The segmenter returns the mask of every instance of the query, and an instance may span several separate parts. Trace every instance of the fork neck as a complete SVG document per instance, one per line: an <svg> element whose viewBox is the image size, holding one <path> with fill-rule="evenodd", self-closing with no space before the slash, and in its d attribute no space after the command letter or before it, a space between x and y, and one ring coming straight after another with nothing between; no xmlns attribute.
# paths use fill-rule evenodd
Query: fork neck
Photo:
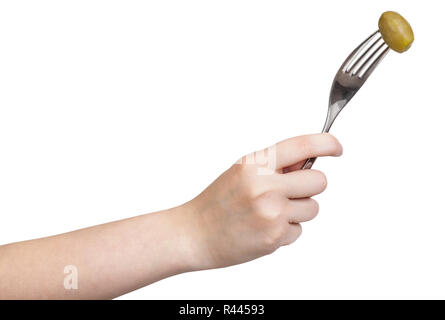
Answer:
<svg viewBox="0 0 445 320"><path fill-rule="evenodd" d="M322 132L329 132L330 129L333 123L340 112L344 106L344 103L338 102L335 103L329 106L326 119L325 122Z"/></svg>

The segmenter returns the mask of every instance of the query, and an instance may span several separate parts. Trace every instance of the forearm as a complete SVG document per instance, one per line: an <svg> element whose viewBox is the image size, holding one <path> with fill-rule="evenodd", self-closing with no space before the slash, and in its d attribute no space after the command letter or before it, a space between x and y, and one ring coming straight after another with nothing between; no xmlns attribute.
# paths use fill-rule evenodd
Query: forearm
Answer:
<svg viewBox="0 0 445 320"><path fill-rule="evenodd" d="M196 269L194 256L198 250L196 241L193 239L194 227L190 222L187 205L168 210L96 226L46 238L15 243L0 247L0 299L94 299L113 298L172 275ZM78 289L65 289L64 280L68 275L64 273L65 266L74 266L78 271Z"/></svg>

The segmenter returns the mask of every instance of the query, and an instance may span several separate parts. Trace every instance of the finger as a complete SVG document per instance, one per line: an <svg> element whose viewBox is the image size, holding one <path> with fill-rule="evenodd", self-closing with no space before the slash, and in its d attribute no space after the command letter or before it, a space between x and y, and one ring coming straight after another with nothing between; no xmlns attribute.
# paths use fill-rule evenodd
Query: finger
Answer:
<svg viewBox="0 0 445 320"><path fill-rule="evenodd" d="M288 228L287 231L282 240L282 245L288 245L294 242L298 239L302 232L302 228L300 224L288 224Z"/></svg>
<svg viewBox="0 0 445 320"><path fill-rule="evenodd" d="M276 146L276 169L278 169L290 166L298 162L312 157L331 156L340 156L342 153L342 147L336 138L328 133L324 133L320 134L316 134L295 137L279 142Z"/></svg>
<svg viewBox="0 0 445 320"><path fill-rule="evenodd" d="M327 186L327 180L325 175L320 171L312 169L306 170L299 170L285 174L276 176L280 184L281 189L286 197L290 199L303 198L307 198L319 194L325 190Z"/></svg>
<svg viewBox="0 0 445 320"><path fill-rule="evenodd" d="M284 210L284 214L287 218L289 222L294 224L297 223L309 221L316 217L317 213L318 215L319 207L318 203L313 199L309 198L302 198L304 199L293 200L289 200Z"/></svg>

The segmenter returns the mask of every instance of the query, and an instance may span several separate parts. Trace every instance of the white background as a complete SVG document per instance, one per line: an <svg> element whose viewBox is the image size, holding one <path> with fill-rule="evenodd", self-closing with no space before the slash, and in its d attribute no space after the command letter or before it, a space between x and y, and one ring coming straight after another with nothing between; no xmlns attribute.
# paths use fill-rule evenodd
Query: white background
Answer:
<svg viewBox="0 0 445 320"><path fill-rule="evenodd" d="M303 225L303 236L294 244L266 257L240 266L175 276L124 296L133 299L192 298L291 298L445 298L445 266L444 141L444 18L440 1L107 1L1 1L0 11L0 244L50 235L171 207L191 199L241 156L295 135L318 132L323 125L331 82L339 66L353 48L377 28L378 15L387 10L397 10L409 20L417 37L411 49L405 54L390 53L337 120L331 131L344 145L344 156L337 159L319 159L314 167L325 172L330 183L326 192L317 197L322 210L316 220Z"/></svg>

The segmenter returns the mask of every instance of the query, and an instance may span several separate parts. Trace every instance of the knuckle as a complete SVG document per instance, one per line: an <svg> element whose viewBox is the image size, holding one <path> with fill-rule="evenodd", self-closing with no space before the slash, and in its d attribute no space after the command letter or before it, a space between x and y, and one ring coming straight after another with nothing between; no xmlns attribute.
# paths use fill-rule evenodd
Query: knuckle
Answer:
<svg viewBox="0 0 445 320"><path fill-rule="evenodd" d="M246 196L248 199L252 200L260 194L260 189L259 186L263 185L258 181L258 177L254 168L250 165L242 163L243 164L236 164L234 170L235 179L234 180L236 185L238 189L242 191L242 194Z"/></svg>
<svg viewBox="0 0 445 320"><path fill-rule="evenodd" d="M283 231L278 228L274 230L271 230L265 234L263 241L263 244L265 249L267 253L271 253L278 249L280 247L281 239L283 235Z"/></svg>
<svg viewBox="0 0 445 320"><path fill-rule="evenodd" d="M247 180L249 181L244 181L243 183L243 187L244 193L247 199L253 203L253 205L258 205L257 201L258 195L260 192L258 186L250 179Z"/></svg>
<svg viewBox="0 0 445 320"><path fill-rule="evenodd" d="M278 210L270 209L263 207L257 207L255 210L256 219L258 219L261 224L261 225L266 226L275 224L278 221L281 214Z"/></svg>
<svg viewBox="0 0 445 320"><path fill-rule="evenodd" d="M280 218L284 209L284 205L285 203L276 193L272 192L264 192L255 198L253 205L254 211L259 218L264 222L269 223L273 223L277 222Z"/></svg>
<svg viewBox="0 0 445 320"><path fill-rule="evenodd" d="M236 163L235 166L236 173L241 177L250 177L252 174L252 164L247 163L244 161L240 163Z"/></svg>

